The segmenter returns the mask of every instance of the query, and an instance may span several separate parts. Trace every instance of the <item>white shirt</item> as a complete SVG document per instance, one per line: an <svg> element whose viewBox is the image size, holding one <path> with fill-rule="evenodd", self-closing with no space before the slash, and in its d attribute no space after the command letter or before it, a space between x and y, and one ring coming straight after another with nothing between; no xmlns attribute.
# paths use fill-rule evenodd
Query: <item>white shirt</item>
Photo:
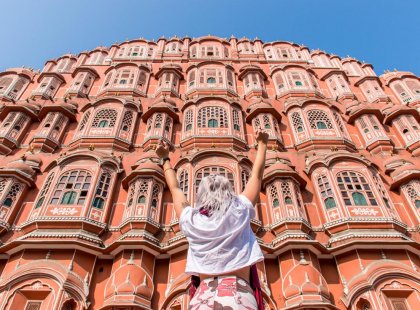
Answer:
<svg viewBox="0 0 420 310"><path fill-rule="evenodd" d="M235 202L231 205L222 218L218 221L211 221L207 216L200 214L198 209L187 207L182 211L180 218L180 227L187 239L189 243L186 268L185 272L190 275L207 274L213 275L231 272L244 267L252 265L265 259L250 225L250 219L255 217L255 209L251 202L244 195L239 195Z"/></svg>

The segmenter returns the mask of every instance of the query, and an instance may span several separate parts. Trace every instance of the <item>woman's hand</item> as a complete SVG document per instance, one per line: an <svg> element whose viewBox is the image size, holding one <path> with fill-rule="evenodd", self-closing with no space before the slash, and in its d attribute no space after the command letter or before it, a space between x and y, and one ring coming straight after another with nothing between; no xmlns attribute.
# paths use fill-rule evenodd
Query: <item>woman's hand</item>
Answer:
<svg viewBox="0 0 420 310"><path fill-rule="evenodd" d="M158 145L155 151L157 156L162 159L163 158L168 158L169 156L169 147L168 143L162 140L160 140Z"/></svg>
<svg viewBox="0 0 420 310"><path fill-rule="evenodd" d="M257 130L256 135L256 139L257 143L261 143L266 144L268 143L269 134L266 132L260 129L261 130Z"/></svg>

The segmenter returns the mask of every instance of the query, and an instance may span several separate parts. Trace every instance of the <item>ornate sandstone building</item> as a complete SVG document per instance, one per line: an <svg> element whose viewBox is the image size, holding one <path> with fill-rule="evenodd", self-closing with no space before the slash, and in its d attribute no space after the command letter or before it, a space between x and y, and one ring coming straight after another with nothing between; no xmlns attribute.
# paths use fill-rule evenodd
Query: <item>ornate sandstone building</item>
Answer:
<svg viewBox="0 0 420 310"><path fill-rule="evenodd" d="M41 72L14 67L0 74L0 309L26 310L49 309L71 310L94 309L132 310L137 309L187 309L189 277L184 274L187 243L179 228L163 175L152 150L161 138L173 145L173 160L181 187L193 202L200 179L210 173L224 174L229 179L239 193L249 176L255 154L254 133L260 126L270 133L265 175L256 219L251 223L267 259L258 268L267 309L307 309L412 310L420 308L419 238L420 208L420 78L409 72L388 72L378 77L369 64L291 43L206 36L199 38L162 38L155 42L139 39L49 60Z"/></svg>

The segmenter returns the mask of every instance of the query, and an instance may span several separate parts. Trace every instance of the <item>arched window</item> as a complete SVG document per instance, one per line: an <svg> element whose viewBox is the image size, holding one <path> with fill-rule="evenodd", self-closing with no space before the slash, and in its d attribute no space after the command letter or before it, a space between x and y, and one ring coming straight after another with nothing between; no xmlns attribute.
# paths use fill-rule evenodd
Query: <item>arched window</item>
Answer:
<svg viewBox="0 0 420 310"><path fill-rule="evenodd" d="M401 187L402 191L406 197L412 207L416 209L417 213L419 208L420 210L420 181L418 180L413 180L406 184Z"/></svg>
<svg viewBox="0 0 420 310"><path fill-rule="evenodd" d="M77 196L77 193L73 191L68 191L70 192L65 192L61 200L61 204L66 205L70 205L74 204Z"/></svg>
<svg viewBox="0 0 420 310"><path fill-rule="evenodd" d="M323 122L322 121L318 121L316 124L317 129L327 129L327 125Z"/></svg>
<svg viewBox="0 0 420 310"><path fill-rule="evenodd" d="M40 208L45 200L46 195L48 192L52 181L54 177L54 173L51 173L47 178L39 194L37 202L35 204L35 208Z"/></svg>
<svg viewBox="0 0 420 310"><path fill-rule="evenodd" d="M189 174L187 170L183 169L180 173L178 179L179 177L179 186L180 188L187 197L188 197L189 189Z"/></svg>
<svg viewBox="0 0 420 310"><path fill-rule="evenodd" d="M207 77L207 82L208 84L212 84L216 83L216 79L213 77L209 77L208 79Z"/></svg>
<svg viewBox="0 0 420 310"><path fill-rule="evenodd" d="M333 208L337 206L334 198L332 189L330 185L330 183L327 176L323 175L318 178L318 186L320 190L321 199L323 200L325 208L329 209Z"/></svg>
<svg viewBox="0 0 420 310"><path fill-rule="evenodd" d="M102 109L100 110L95 112L95 115L92 123L92 127L114 127L115 124L117 119L118 114L116 110L110 109Z"/></svg>
<svg viewBox="0 0 420 310"><path fill-rule="evenodd" d="M219 127L224 128L228 127L228 119L226 111L223 107L213 106L207 106L209 107L204 107L199 110L198 113L198 119L197 123L199 128L212 127Z"/></svg>
<svg viewBox="0 0 420 310"><path fill-rule="evenodd" d="M288 196L287 196L284 198L285 204L292 204L293 202L292 198Z"/></svg>
<svg viewBox="0 0 420 310"><path fill-rule="evenodd" d="M157 113L159 114L156 114L155 119L154 127L157 128L161 128L162 126L163 117L161 113Z"/></svg>
<svg viewBox="0 0 420 310"><path fill-rule="evenodd" d="M244 190L247 183L249 179L249 171L244 169L242 169L241 174L241 180L242 190Z"/></svg>
<svg viewBox="0 0 420 310"><path fill-rule="evenodd" d="M233 109L232 111L233 121L233 129L239 131L240 129L240 124L239 111L237 109Z"/></svg>
<svg viewBox="0 0 420 310"><path fill-rule="evenodd" d="M299 112L293 112L291 115L292 124L294 129L296 133L303 132L305 127L304 126L302 118Z"/></svg>
<svg viewBox="0 0 420 310"><path fill-rule="evenodd" d="M271 129L271 124L269 116L266 114L264 114L263 117L264 128L267 129Z"/></svg>
<svg viewBox="0 0 420 310"><path fill-rule="evenodd" d="M325 111L321 110L310 110L307 112L308 120L312 129L333 129L333 125L328 115Z"/></svg>
<svg viewBox="0 0 420 310"><path fill-rule="evenodd" d="M352 198L356 206L364 206L368 205L367 201L363 194L359 192L353 192L352 194Z"/></svg>
<svg viewBox="0 0 420 310"><path fill-rule="evenodd" d="M90 117L91 112L89 111L88 111L84 114L83 118L80 123L78 131L82 131L85 127Z"/></svg>
<svg viewBox="0 0 420 310"><path fill-rule="evenodd" d="M232 185L233 190L234 188L234 177L233 173L229 170L223 167L216 166L212 166L210 167L206 167L201 169L196 172L195 185L195 191L197 194L198 187L202 179L210 175L221 175L225 177L229 180Z"/></svg>
<svg viewBox="0 0 420 310"><path fill-rule="evenodd" d="M11 207L15 202L18 196L21 192L23 189L23 185L19 183L14 183L9 189L7 193L3 196L3 200L0 205L4 206L5 207ZM3 194L3 190L5 189L7 182L7 180L3 178L4 179L0 179L0 195Z"/></svg>
<svg viewBox="0 0 420 310"><path fill-rule="evenodd" d="M275 208L280 206L279 194L278 193L277 188L274 183L269 187L268 191L272 206L272 208Z"/></svg>
<svg viewBox="0 0 420 310"><path fill-rule="evenodd" d="M185 114L184 125L185 131L189 131L192 130L193 118L193 112L190 108Z"/></svg>
<svg viewBox="0 0 420 310"><path fill-rule="evenodd" d="M99 209L102 209L104 205L106 199L108 195L110 184L111 178L111 174L108 172L103 172L100 177L97 186L95 193L95 195L92 206Z"/></svg>
<svg viewBox="0 0 420 310"><path fill-rule="evenodd" d="M138 195L137 204L145 204L146 202L146 195L150 194L149 193L149 179L143 179L139 182L138 183Z"/></svg>
<svg viewBox="0 0 420 310"><path fill-rule="evenodd" d="M215 119L209 119L208 122L208 126L206 126L210 128L214 128L218 127L218 121Z"/></svg>
<svg viewBox="0 0 420 310"><path fill-rule="evenodd" d="M151 207L153 208L157 208L158 204L160 190L160 186L158 184L154 184L153 186L152 193Z"/></svg>
<svg viewBox="0 0 420 310"><path fill-rule="evenodd" d="M83 205L87 197L91 182L92 178L90 173L84 170L73 170L64 173L60 178L55 188L53 195L51 199L51 204L72 204Z"/></svg>
<svg viewBox="0 0 420 310"><path fill-rule="evenodd" d="M132 125L133 121L133 112L131 111L126 111L124 114L123 120L122 121L122 125L121 129L126 132L129 131Z"/></svg>
<svg viewBox="0 0 420 310"><path fill-rule="evenodd" d="M190 72L188 80L188 86L191 87L195 84L195 78L196 74L195 70L194 70Z"/></svg>
<svg viewBox="0 0 420 310"><path fill-rule="evenodd" d="M337 174L337 183L341 193L343 199L346 206L364 206L371 205L375 206L378 205L373 192L370 187L368 182L364 176L358 173L350 171L345 171Z"/></svg>
<svg viewBox="0 0 420 310"><path fill-rule="evenodd" d="M108 127L109 123L107 120L101 120L98 125L98 127L100 127L105 128L103 127Z"/></svg>

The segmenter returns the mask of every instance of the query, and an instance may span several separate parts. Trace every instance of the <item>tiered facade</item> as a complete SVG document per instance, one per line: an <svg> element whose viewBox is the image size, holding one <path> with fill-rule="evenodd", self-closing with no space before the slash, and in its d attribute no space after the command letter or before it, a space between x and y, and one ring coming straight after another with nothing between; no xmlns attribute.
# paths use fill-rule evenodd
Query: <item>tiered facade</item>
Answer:
<svg viewBox="0 0 420 310"><path fill-rule="evenodd" d="M132 310L137 309L187 309L189 278L184 272L188 244L180 230L163 174L153 150L161 138L173 147L172 163L176 169L180 185L191 202L195 200L197 184L209 173L219 173L229 178L237 192L241 191L249 176L255 154L254 130L262 128L269 132L269 149L257 217L251 224L266 258L258 267L267 309L420 309L419 225L420 221L420 78L409 72L387 72L378 78L371 65L352 58L344 58L288 42L264 43L258 40L209 37L162 39L155 42L138 39L48 61L41 73L25 68L8 69L0 74L0 309L63 309L67 310L96 309Z"/></svg>

